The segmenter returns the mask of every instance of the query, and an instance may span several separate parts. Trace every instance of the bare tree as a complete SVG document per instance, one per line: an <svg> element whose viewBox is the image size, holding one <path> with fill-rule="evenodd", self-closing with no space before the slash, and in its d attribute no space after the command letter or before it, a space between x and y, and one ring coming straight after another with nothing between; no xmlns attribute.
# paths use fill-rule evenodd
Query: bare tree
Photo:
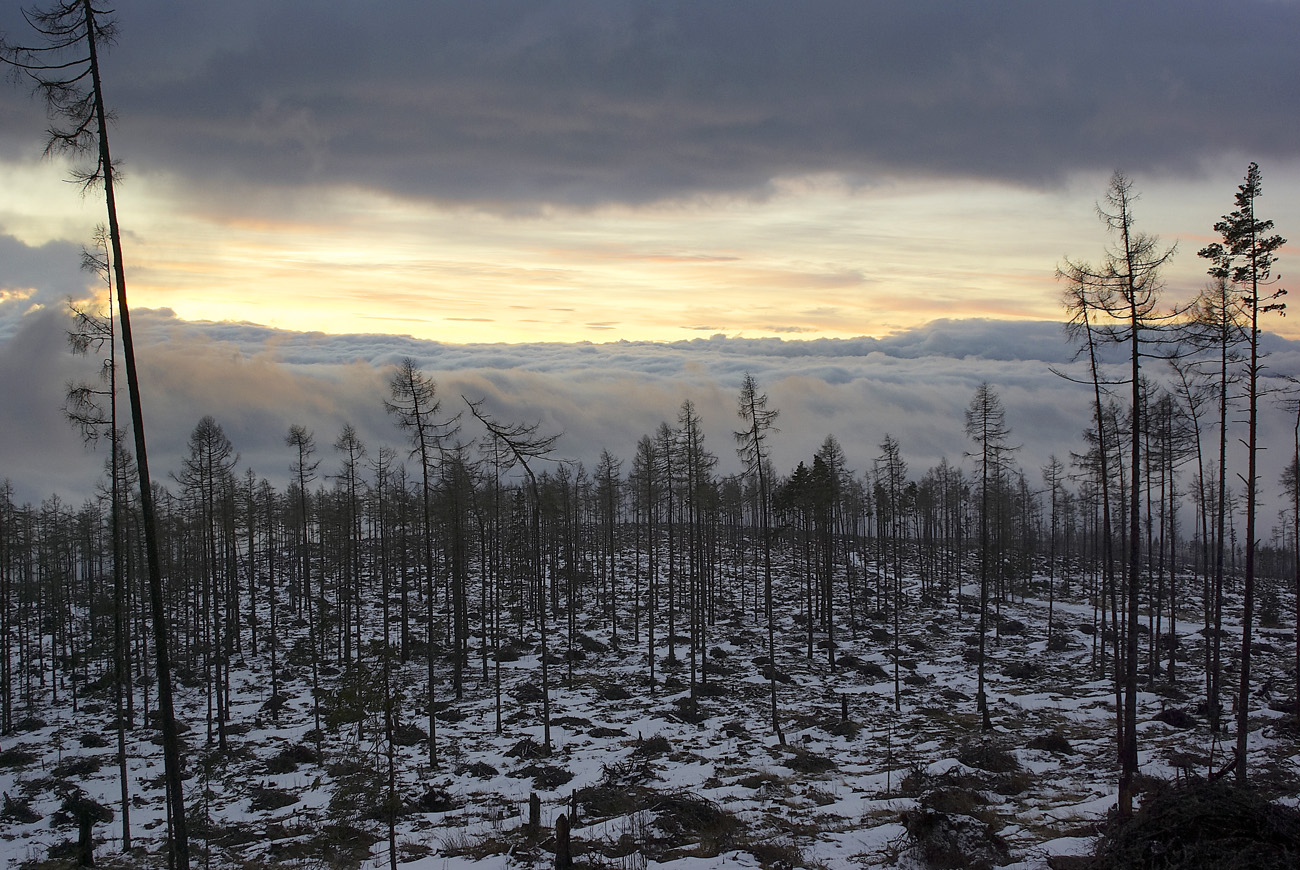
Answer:
<svg viewBox="0 0 1300 870"><path fill-rule="evenodd" d="M1234 295L1225 269L1215 266L1209 269L1214 281L1202 290L1192 304L1186 332L1190 346L1204 356L1198 360L1200 369L1214 371L1206 376L1212 381L1218 411L1217 492L1214 501L1214 562L1210 593L1207 599L1208 612L1207 629L1213 628L1212 642L1207 644L1207 707L1211 730L1217 734L1221 728L1221 663L1224 580L1227 544L1227 464L1228 420L1231 392L1240 377L1239 368L1244 361L1238 347L1248 339L1240 305ZM1204 257L1208 248L1198 253Z"/></svg>
<svg viewBox="0 0 1300 870"><path fill-rule="evenodd" d="M771 485L768 472L768 438L776 429L774 424L779 412L768 407L768 396L760 392L756 380L747 372L742 382L738 404L738 415L745 424L745 429L735 432L738 454L745 464L746 472L756 480L759 503L760 530L762 538L764 581L764 603L768 640L768 674L771 724L780 744L785 745L785 736L781 728L777 701L774 626L772 559Z"/></svg>
<svg viewBox="0 0 1300 870"><path fill-rule="evenodd" d="M313 433L299 424L293 424L286 438L286 444L294 448L296 455L291 469L295 477L299 504L299 595L307 604L312 669L314 725L318 743L321 737L319 695L319 651L315 613L316 609L312 605L310 520L308 486L314 481L319 462L315 457L315 445Z"/></svg>
<svg viewBox="0 0 1300 870"><path fill-rule="evenodd" d="M1212 398L1215 391L1223 395L1227 392L1220 389L1221 381L1215 384L1195 367L1176 357L1170 357L1170 366L1177 378L1174 388L1180 414L1189 433L1196 460L1196 481L1194 494L1201 540L1199 566L1201 572L1204 631L1207 641L1205 648L1205 678L1207 705L1213 730L1217 731L1218 713L1217 697L1214 692L1215 683L1212 677L1213 650L1219 645L1218 632L1211 632L1221 614L1221 600L1222 560L1216 558L1217 570L1210 569L1210 483L1206 478L1206 463L1202 447L1202 406ZM1175 655L1171 655L1171 669L1174 665ZM1218 583L1211 585L1217 573ZM1225 450L1221 435L1221 451Z"/></svg>
<svg viewBox="0 0 1300 870"><path fill-rule="evenodd" d="M213 737L213 701L215 696L216 732L219 751L226 753L226 724L229 702L228 649L226 634L237 629L222 623L223 612L228 610L221 555L225 550L218 524L218 508L233 488L233 468L239 459L222 427L208 414L197 423L188 442L189 455L184 459L182 473L176 477L195 503L199 514L205 571L203 596L209 603L207 617L210 621L211 640L208 655L209 664L207 735L210 744Z"/></svg>
<svg viewBox="0 0 1300 870"><path fill-rule="evenodd" d="M688 615L691 627L690 676L690 687L693 697L696 692L697 661L705 647L707 583L705 559L705 536L704 507L712 491L712 470L718 459L705 448L701 420L692 401L688 399L681 404L678 415L680 458L683 500L686 517L686 546L688 554Z"/></svg>
<svg viewBox="0 0 1300 870"><path fill-rule="evenodd" d="M1161 270L1172 257L1176 248L1162 249L1158 237L1134 229L1133 204L1137 197L1130 179L1118 171L1112 176L1104 203L1098 205L1097 214L1113 238L1099 266L1067 260L1058 271L1077 292L1077 303L1092 310L1102 322L1094 320L1092 328L1107 341L1129 347L1130 435L1127 583L1126 588L1126 653L1123 680L1124 689L1120 745L1119 812L1122 817L1131 816L1138 763L1136 735L1138 613L1141 528L1142 421L1141 360L1151 353L1146 347L1166 317L1158 312Z"/></svg>
<svg viewBox="0 0 1300 870"><path fill-rule="evenodd" d="M612 645L617 649L619 645L618 628L618 574L616 565L617 531L621 498L622 478L621 474L622 460L617 459L607 450L602 450L596 471L597 495L602 523L604 551L600 571L606 585L606 606L612 633Z"/></svg>
<svg viewBox="0 0 1300 870"><path fill-rule="evenodd" d="M658 567L655 522L657 516L660 492L658 470L660 465L656 443L647 435L643 435L638 442L632 474L635 491L634 504L642 504L645 514L647 565L646 614L648 679L651 693L655 686L655 615L658 591ZM640 598L639 589L634 592L634 629L639 622L636 618L636 609ZM640 553L638 549L637 558L637 575L639 579Z"/></svg>
<svg viewBox="0 0 1300 870"><path fill-rule="evenodd" d="M523 424L503 425L487 415L482 409L482 401L472 402L462 396L470 411L509 452L524 470L528 478L533 502L532 522L533 526L534 565L536 573L537 604L541 641L541 670L542 684L544 752L549 755L552 751L546 614L547 610L541 528L541 495L536 474L528 461L549 458L559 435L540 436L538 424Z"/></svg>
<svg viewBox="0 0 1300 870"><path fill-rule="evenodd" d="M503 730L501 680L501 589L503 584L504 566L503 544L504 534L501 509L502 495L501 475L515 464L514 456L498 437L490 433L482 442L482 451L491 470L488 482L491 488L491 541L484 556L485 568L493 575L490 590L493 605L489 608L485 603L484 653L486 657L488 638L488 609L491 613L491 639L494 663L493 670L493 681L496 733L501 734Z"/></svg>
<svg viewBox="0 0 1300 870"><path fill-rule="evenodd" d="M344 588L339 597L342 622L344 665L349 669L352 664L352 633L356 634L357 642L356 652L359 664L361 652L362 627L361 562L362 536L360 463L366 451L352 424L346 423L332 446L342 455L342 463L336 478L345 490L347 534L345 539Z"/></svg>
<svg viewBox="0 0 1300 870"><path fill-rule="evenodd" d="M1247 426L1246 527L1244 594L1242 625L1242 658L1237 709L1236 772L1239 782L1246 782L1251 664L1251 638L1254 618L1257 492L1257 456L1258 402L1262 364L1259 350L1260 314L1285 311L1285 303L1277 301L1287 293L1283 288L1267 289L1276 282L1272 270L1276 253L1287 241L1273 232L1273 221L1258 219L1255 202L1262 194L1262 177L1257 163L1251 162L1235 197L1236 209L1213 226L1223 239L1204 248L1197 254L1211 261L1210 275L1218 280L1228 280L1239 291L1234 303L1241 312L1246 325L1249 356L1246 372L1248 407Z"/></svg>
<svg viewBox="0 0 1300 870"><path fill-rule="evenodd" d="M149 579L149 596L154 635L159 711L162 724L165 774L168 787L168 815L171 844L178 870L189 870L189 849L183 790L179 734L175 717L171 679L170 648L151 479L148 467L144 418L131 324L115 192L115 174L108 134L108 111L104 100L98 51L115 40L116 24L108 10L97 9L90 0L57 0L47 7L24 11L26 19L39 36L39 44L27 46L0 39L0 60L28 78L43 97L53 122L48 132L46 153L95 154L92 168L74 173L85 187L103 186L133 429Z"/></svg>
<svg viewBox="0 0 1300 870"><path fill-rule="evenodd" d="M1000 399L987 382L979 386L966 411L965 419L966 433L979 447L974 455L980 467L980 610L978 634L979 640L977 667L977 704L982 730L989 731L993 728L988 708L985 679L987 618L989 591L989 572L991 556L989 520L992 509L991 498L1000 490L1006 466L1008 452L1013 449L1007 442L1010 432L1005 420L1005 410Z"/></svg>
<svg viewBox="0 0 1300 870"><path fill-rule="evenodd" d="M1290 501L1290 511L1292 524L1293 578L1296 607L1295 660L1296 688L1293 702L1295 710L1300 710L1300 396L1289 399L1288 403L1295 416L1293 431L1293 456L1282 476L1281 484Z"/></svg>
<svg viewBox="0 0 1300 870"><path fill-rule="evenodd" d="M1050 516L1049 567L1049 598L1047 642L1050 650L1054 639L1053 631L1056 578L1056 571L1058 560L1058 524L1065 473L1064 466L1053 453L1041 470L1044 482L1048 488Z"/></svg>
<svg viewBox="0 0 1300 870"><path fill-rule="evenodd" d="M824 590L825 624L828 642L827 649L829 666L833 670L835 666L834 587L834 563L842 557L845 571L846 596L850 611L850 622L853 623L854 589L853 581L855 565L852 556L851 535L847 506L853 473L847 466L847 458L841 445L834 435L827 435L815 455L825 466L830 495L828 526L824 533L826 586ZM835 544L839 541L840 551L837 556Z"/></svg>
<svg viewBox="0 0 1300 870"><path fill-rule="evenodd" d="M72 424L78 427L87 443L93 443L107 434L110 444L110 455L107 465L110 478L110 533L112 544L113 623L114 645L114 694L120 791L120 805L123 852L129 852L131 847L129 785L126 750L127 713L123 710L124 698L130 695L129 641L125 599L126 591L123 515L122 466L125 457L121 444L122 432L118 427L117 395L116 332L114 328L112 278L107 232L101 224L95 235L96 250L83 249L82 268L101 277L107 287L107 310L102 316L86 308L70 304L75 326L67 333L71 349L75 354L103 353L100 369L101 385L82 383L68 385L64 412Z"/></svg>
<svg viewBox="0 0 1300 870"><path fill-rule="evenodd" d="M902 570L905 528L905 496L907 465L901 454L901 445L892 435L887 434L879 446L881 453L874 462L879 496L877 500L878 511L887 518L885 526L888 551L882 562L882 569L886 574L886 583L892 591L893 642L892 649L895 711L901 711L901 693L900 670L901 646ZM893 563L892 584L888 579L888 570L891 559Z"/></svg>
<svg viewBox="0 0 1300 870"><path fill-rule="evenodd" d="M396 870L398 859L396 832L396 818L400 808L396 788L396 758L395 733L397 713L392 676L392 646L390 634L390 570L388 528L388 500L394 453L391 448L381 447L370 463L375 476L372 490L373 504L370 514L372 521L372 539L378 538L378 564L373 572L378 578L381 601L382 635L381 665L386 773L386 791L384 813L387 830L391 870Z"/></svg>
<svg viewBox="0 0 1300 870"><path fill-rule="evenodd" d="M435 382L418 369L413 359L407 357L399 363L390 380L391 401L385 401L386 410L397 418L399 427L407 431L412 442L411 457L418 459L421 473L421 490L423 561L426 591L429 752L431 766L437 766L435 691L434 573L431 474L436 467L443 439L451 434L454 421L439 421L434 418L440 408Z"/></svg>

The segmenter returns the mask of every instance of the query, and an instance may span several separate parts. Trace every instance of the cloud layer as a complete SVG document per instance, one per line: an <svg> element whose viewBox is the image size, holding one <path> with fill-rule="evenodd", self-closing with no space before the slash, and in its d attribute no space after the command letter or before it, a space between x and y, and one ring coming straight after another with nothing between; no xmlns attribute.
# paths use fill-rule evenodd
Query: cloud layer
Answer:
<svg viewBox="0 0 1300 870"><path fill-rule="evenodd" d="M593 0L426 3L232 0L218 5L122 0L119 43L104 57L108 102L122 121L114 127L133 300L193 320L245 320L304 331L410 331L447 341L664 339L713 334L786 337L884 335L941 317L1041 320L1059 316L1053 267L1063 256L1090 257L1105 243L1092 209L1116 166L1138 180L1140 228L1185 244L1165 275L1172 294L1187 300L1204 282L1204 265L1195 258L1251 158L1265 165L1267 211L1285 234L1300 223L1300 112L1291 35L1300 31L1300 4L1268 0L1126 3L784 3ZM61 162L37 163L46 119L25 87L0 87L0 231L36 251L0 240L0 288L38 259L54 264L50 241L80 244L103 219L92 195L79 204ZM21 40L31 32L14 4L0 5L0 29Z"/></svg>
<svg viewBox="0 0 1300 870"><path fill-rule="evenodd" d="M1187 241L1167 280L1186 299L1204 279L1194 255L1251 158L1269 167L1269 213L1293 236L1300 91L1293 87L1300 4L1275 0L1045 3L783 3L596 0L425 3L231 0L221 4L121 0L121 41L104 60L109 101L124 121L113 133L132 196L128 264L137 302L148 419L161 473L176 468L193 424L213 413L254 471L276 480L289 466L282 436L292 422L313 427L323 451L346 421L373 447L401 441L382 409L388 365L409 354L437 379L450 414L465 393L505 420L535 420L562 436L560 453L591 464L603 447L623 456L689 397L703 414L710 448L732 463L735 388L752 371L781 412L777 465L790 467L835 433L859 470L869 467L886 432L899 438L914 472L966 451L961 413L981 380L1000 390L1030 475L1051 454L1078 449L1087 395L1049 372L1071 358L1057 325L1052 267L1064 255L1092 257L1105 241L1089 210L1113 166L1143 176L1142 228ZM59 417L63 387L89 370L65 352L63 302L94 284L75 267L100 207L55 208L58 167L32 168L46 121L23 87L0 87L0 387L0 470L34 499L55 491L78 500L92 487L97 467ZM330 311L329 330L426 328L440 338L598 335L609 343L444 344L407 337L271 329ZM22 40L28 29L16 4L0 4L0 30ZM1274 371L1300 372L1291 344L1277 342ZM783 341L738 335L855 335L884 337ZM612 338L687 334L698 340L655 343ZM1265 440L1286 443L1288 427L1275 419ZM971 320L971 311L1024 321Z"/></svg>
<svg viewBox="0 0 1300 870"><path fill-rule="evenodd" d="M1073 173L1123 166L1132 173L1184 173L1226 152L1266 161L1292 157L1300 132L1300 91L1279 85L1295 80L1294 34L1300 31L1300 6L1292 2L1187 0L1135 4L1113 0L1073 4L921 2L870 4L841 0L811 4L605 0L538 2L523 0L421 4L235 0L217 5L125 0L117 5L123 38L105 62L111 100L125 118L120 149L134 166L174 174L218 199L248 190L326 183L517 209L545 203L635 203L707 193L762 194L775 179L830 172L868 183L879 176L979 178L1050 187ZM28 155L41 126L20 90L6 88L0 95L0 151ZM19 37L27 33L13 3L0 12L0 27Z"/></svg>
<svg viewBox="0 0 1300 870"><path fill-rule="evenodd" d="M1072 354L1057 323L944 322L882 340L794 341L712 338L673 343L556 344L455 346L395 336L288 333L248 324L192 324L160 311L140 311L136 318L153 466L160 478L179 468L189 434L202 415L213 414L241 454L240 465L283 486L293 457L282 441L291 423L314 430L325 474L338 463L329 445L348 421L372 450L386 444L405 452L401 434L383 408L392 363L409 355L436 381L447 418L463 411L462 394L505 422L539 422L544 433L561 435L555 455L593 468L603 448L630 462L638 438L675 419L683 399L692 399L703 419L707 447L721 458L719 473L735 473L736 393L744 372L752 372L780 415L773 443L775 464L783 472L811 456L828 434L835 434L858 472L870 469L886 433L898 438L914 478L944 458L961 465L972 446L963 433L963 413L979 383L989 381L1005 403L1019 462L1036 486L1039 469L1053 453L1064 461L1082 446L1081 432L1089 417L1089 390L1055 376L1048 367L1068 367ZM37 500L55 492L77 504L94 487L103 457L89 454L59 416L63 384L93 372L94 364L73 358L60 346L67 322L54 310L27 316L11 338L0 343L0 369L31 371L30 378L4 378L0 400L15 411L0 422L3 469L22 500ZM1271 494L1289 452L1291 419L1269 404L1264 411L1263 443L1277 449L1267 450L1261 486ZM1268 337L1272 372L1300 372L1300 343ZM469 441L481 433L464 413L460 437Z"/></svg>

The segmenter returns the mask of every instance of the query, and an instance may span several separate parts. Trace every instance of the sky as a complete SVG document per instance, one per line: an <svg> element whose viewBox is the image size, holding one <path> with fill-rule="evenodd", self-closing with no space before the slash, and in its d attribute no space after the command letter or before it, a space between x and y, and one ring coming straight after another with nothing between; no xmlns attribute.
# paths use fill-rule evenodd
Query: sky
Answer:
<svg viewBox="0 0 1300 870"><path fill-rule="evenodd" d="M784 398L789 459L810 454L828 431L859 447L857 467L866 467L885 426L910 427L918 464L961 453L960 412L982 378L1004 388L1032 459L1072 449L1085 417L1046 368L1070 354L1058 330L1061 289L1053 275L1064 258L1097 260L1106 241L1094 207L1117 168L1136 183L1138 227L1179 248L1164 277L1171 304L1203 287L1205 262L1196 257L1253 159L1264 168L1262 211L1289 237L1300 227L1300 4L1283 0L1127 3L594 2L245 2L194 4L125 0L117 4L118 40L104 59L130 298L141 317L142 364L158 372L152 409L164 455L175 456L201 413L224 411L245 459L272 474L287 413L316 425L326 446L344 420L364 416L376 439L398 440L380 408L386 363L410 353L448 386L482 387L503 414L546 416L580 455L599 442L629 457L637 438L689 396L717 420L714 450L729 453L735 388L746 369L765 374L774 399ZM65 359L56 312L98 289L77 263L102 217L102 202L67 183L68 161L41 157L47 120L26 84L0 86L0 355L8 407L32 409L0 422L0 476L29 478L29 492L75 491L86 460L57 418L62 382L86 362ZM30 37L16 4L1 6L0 29L14 43ZM1269 323L1280 339L1300 338L1293 318ZM1298 245L1281 250L1283 282Z"/></svg>

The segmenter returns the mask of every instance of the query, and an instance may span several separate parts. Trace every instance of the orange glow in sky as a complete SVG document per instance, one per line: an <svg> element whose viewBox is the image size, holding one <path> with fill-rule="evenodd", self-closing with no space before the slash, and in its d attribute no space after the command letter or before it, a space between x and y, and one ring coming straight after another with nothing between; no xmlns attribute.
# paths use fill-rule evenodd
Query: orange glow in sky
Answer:
<svg viewBox="0 0 1300 870"><path fill-rule="evenodd" d="M182 319L253 322L296 331L405 334L453 343L551 341L675 340L716 334L800 338L882 335L940 318L1060 319L1061 311L1054 269L1064 256L1095 260L1106 240L1090 205L1104 192L1105 176L1078 178L1064 190L1041 192L982 183L849 186L829 177L785 181L766 199L712 197L642 206L612 206L587 210L547 208L520 215L402 200L365 190L318 188L256 203L237 213L206 207L203 197L158 177L132 176L119 192L131 298L136 306L173 309ZM45 163L0 168L13 212L21 212L25 243L92 236L99 201L54 183L61 167ZM1139 224L1170 243L1188 234L1166 278L1171 299L1188 297L1203 283L1204 263L1195 257L1214 219L1230 204L1230 184L1217 202L1186 203L1176 187L1148 184L1138 210Z"/></svg>

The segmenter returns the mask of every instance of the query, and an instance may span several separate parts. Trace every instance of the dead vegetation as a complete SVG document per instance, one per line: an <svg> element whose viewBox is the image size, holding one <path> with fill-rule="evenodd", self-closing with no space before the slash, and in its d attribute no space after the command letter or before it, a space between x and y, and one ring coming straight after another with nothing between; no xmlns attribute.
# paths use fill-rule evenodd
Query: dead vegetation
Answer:
<svg viewBox="0 0 1300 870"><path fill-rule="evenodd" d="M571 819L575 867L621 868L694 857L774 868L881 866L892 853L920 867L992 867L1010 860L1035 861L1040 844L1060 836L1092 837L1113 800L1113 687L1092 652L1084 603L1057 598L1056 607L1076 609L1053 629L1069 642L1056 651L1046 643L1045 607L1032 600L1015 604L1000 636L989 631L991 732L982 732L975 708L974 670L962 660L977 617L937 614L914 599L906 603L898 651L890 627L860 620L837 627L833 669L820 642L809 657L803 627L779 625L774 667L751 614L722 611L707 662L721 664L693 692L683 636L675 666L665 672L666 642L659 642L655 685L647 683L644 648L613 646L604 618L582 614L573 677L553 671L548 689L554 732L549 755L542 746L540 674L537 667L538 635L528 631L511 643L518 658L502 665L503 729L495 733L491 681L467 676L463 701L442 693L436 706L441 764L429 767L418 680L394 736L398 796L387 797L380 726L312 729L308 669L282 672L280 728L270 729L260 677L236 671L236 713L226 753L196 751L187 789L211 820L193 827L205 861L216 869L282 865L348 867L387 861L386 819L397 818L399 859L470 862L507 854L521 868L553 865L553 822L561 811ZM43 861L55 839L47 820L58 808L57 783L84 778L108 805L116 782L115 741L95 740L110 712L81 710L75 723L38 721L0 751L0 775L5 778L4 833ZM1168 781L1201 775L1225 759L1195 706L1200 675L1182 664L1174 685L1161 676L1143 687L1144 794L1151 806ZM1296 797L1295 735L1287 730L1289 709L1278 694L1261 699L1252 776ZM163 785L158 769L132 769L140 831ZM766 674L779 672L778 709L787 742L783 746L772 733ZM159 866L157 817L133 863ZM1282 645L1260 672L1286 686ZM540 793L541 823L533 830L526 822L528 792ZM1194 661L1203 653L1202 636L1189 634L1178 647ZM131 753L135 764L154 732L140 727ZM186 739L197 749L204 741L201 710ZM58 727L71 735L60 755L49 748ZM100 865L106 865L108 826L99 825ZM899 661L901 691L895 708L893 660ZM563 661L563 639L550 649Z"/></svg>
<svg viewBox="0 0 1300 870"><path fill-rule="evenodd" d="M1291 870L1300 865L1300 809L1269 801L1260 791L1196 779L1177 784L1162 784L1147 796L1134 816L1126 821L1112 821L1102 833L1088 870L1193 870L1200 867L1221 870Z"/></svg>

